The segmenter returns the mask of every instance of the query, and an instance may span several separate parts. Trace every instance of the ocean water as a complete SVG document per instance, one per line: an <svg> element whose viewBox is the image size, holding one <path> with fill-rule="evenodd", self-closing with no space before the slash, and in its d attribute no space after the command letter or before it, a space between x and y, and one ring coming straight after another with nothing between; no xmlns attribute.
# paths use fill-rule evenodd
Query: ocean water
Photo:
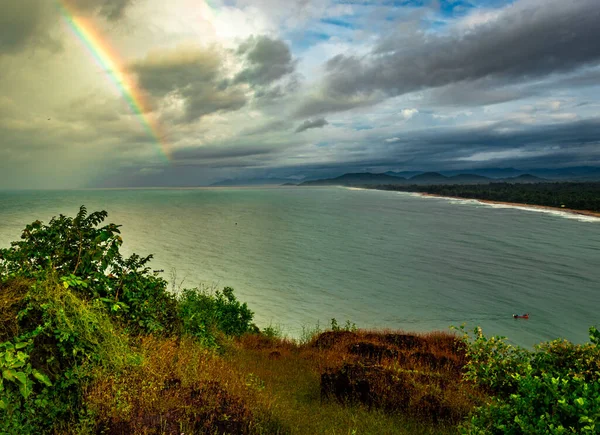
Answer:
<svg viewBox="0 0 600 435"><path fill-rule="evenodd" d="M103 209L109 212L108 221L123 224L124 253L154 254L152 269L165 269L163 276L176 288L201 286L233 286L239 298L250 305L259 326L280 325L288 335L299 336L303 327L326 326L334 316L340 324L349 319L359 327L404 329L410 331L446 330L451 325L481 326L486 334L506 335L514 343L529 346L539 342L560 337L583 343L587 338L587 327L600 322L600 219L514 207L485 205L478 202L425 197L404 193L338 188L203 188L197 189L169 189L0 192L0 248L19 238L23 226L37 219L47 222L60 213L74 216L82 203L91 211ZM530 320L514 320L511 314L529 312Z"/></svg>

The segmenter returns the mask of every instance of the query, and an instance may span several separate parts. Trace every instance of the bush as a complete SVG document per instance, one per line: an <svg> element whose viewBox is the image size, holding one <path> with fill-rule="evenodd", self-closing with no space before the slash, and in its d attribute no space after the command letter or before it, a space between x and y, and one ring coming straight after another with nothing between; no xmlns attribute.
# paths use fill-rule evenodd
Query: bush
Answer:
<svg viewBox="0 0 600 435"><path fill-rule="evenodd" d="M178 300L179 314L182 324L183 332L192 336L211 346L216 346L217 342L216 338L219 332L227 335L240 336L249 332L258 332L258 328L252 323L254 313L248 308L246 303L240 303L234 295L234 290L230 287L225 287L222 292L218 290L213 294L200 289L184 289Z"/></svg>
<svg viewBox="0 0 600 435"><path fill-rule="evenodd" d="M138 401L139 387L144 387L144 377L153 378L143 370L148 366L148 353L141 353L146 335L166 344L179 342L182 333L192 336L205 345L216 347L219 334L238 336L259 330L251 323L254 313L238 301L229 287L212 294L186 289L180 299L168 292L166 281L151 272L147 265L153 256L141 257L135 254L126 259L118 252L122 243L118 224L100 225L108 215L103 211L89 214L83 205L74 219L61 215L45 225L38 221L26 226L19 241L0 252L0 434L45 433L93 430L98 429L98 412L112 422L134 424L129 429L134 432L158 427L155 421L144 421L143 413L149 409L173 428L180 422L187 422L192 431L212 431L212 424L224 432L247 432L254 419L242 402L219 385L188 379L186 386L170 385L171 380L165 378L163 387L174 399L173 407L154 407L150 402ZM108 408L102 407L89 392L89 385L100 385L105 379L118 394ZM123 416L120 407L120 380L142 382L130 388L130 404L137 404L136 416ZM161 391L152 390L151 401L160 396ZM172 352L172 346L163 346L161 352ZM163 355L155 355L154 362L159 364ZM193 352L203 352L201 346Z"/></svg>
<svg viewBox="0 0 600 435"><path fill-rule="evenodd" d="M487 338L477 330L475 340L467 343L470 360L467 365L466 377L484 387L496 395L490 403L478 409L469 423L463 427L462 434L519 434L542 433L554 434L575 433L598 433L600 416L600 350L596 328L590 328L591 343L577 345L565 340L557 340L538 345L531 351L507 344L503 337Z"/></svg>
<svg viewBox="0 0 600 435"><path fill-rule="evenodd" d="M31 285L21 302L22 308L16 316L19 334L0 344L0 370L3 374L4 382L0 381L0 417L3 422L2 433L24 433L47 432L58 422L77 421L85 408L82 403L82 385L91 379L91 367L103 366L111 370L119 369L127 363L132 353L126 338L113 325L102 303L97 300L86 301L71 289L60 284L58 280L49 278ZM3 287L8 290L22 284L18 280L15 284L5 283Z"/></svg>
<svg viewBox="0 0 600 435"><path fill-rule="evenodd" d="M0 249L0 282L13 278L45 279L49 275L62 277L63 286L73 290L85 299L96 299L105 304L111 315L123 322L132 333L172 333L177 329L176 299L166 291L167 284L165 280L151 273L147 265L153 256L141 257L135 254L124 259L118 250L123 243L118 225L110 224L99 227L107 216L106 211L95 212L88 215L86 207L82 206L75 218L61 215L52 219L48 225L36 221L26 227L22 234L21 241L13 242L9 249Z"/></svg>

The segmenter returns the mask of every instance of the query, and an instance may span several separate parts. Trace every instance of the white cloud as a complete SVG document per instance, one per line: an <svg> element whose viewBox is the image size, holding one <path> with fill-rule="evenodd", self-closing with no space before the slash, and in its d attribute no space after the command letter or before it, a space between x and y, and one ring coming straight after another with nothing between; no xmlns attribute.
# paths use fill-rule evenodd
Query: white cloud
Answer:
<svg viewBox="0 0 600 435"><path fill-rule="evenodd" d="M408 108L410 109L404 109L400 112L402 117L406 120L409 120L419 112L418 110L413 108Z"/></svg>

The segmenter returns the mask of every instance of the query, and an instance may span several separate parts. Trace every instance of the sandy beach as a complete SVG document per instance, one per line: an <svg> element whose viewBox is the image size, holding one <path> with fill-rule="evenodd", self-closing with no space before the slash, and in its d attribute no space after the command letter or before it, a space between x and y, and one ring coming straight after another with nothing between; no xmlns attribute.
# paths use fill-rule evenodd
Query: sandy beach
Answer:
<svg viewBox="0 0 600 435"><path fill-rule="evenodd" d="M447 196L425 193L414 192L425 196L456 199L465 200L473 200L481 203L502 205L518 207L522 207L534 209L557 211L574 214L600 218L600 212L597 212L585 210L579 210L564 208L545 206L532 204L522 203L507 202L487 200L483 199L459 197L455 196Z"/></svg>

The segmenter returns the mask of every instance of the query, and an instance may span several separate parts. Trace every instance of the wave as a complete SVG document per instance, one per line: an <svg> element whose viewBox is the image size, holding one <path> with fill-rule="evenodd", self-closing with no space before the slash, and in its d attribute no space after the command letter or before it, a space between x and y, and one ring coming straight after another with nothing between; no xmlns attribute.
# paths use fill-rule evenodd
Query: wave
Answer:
<svg viewBox="0 0 600 435"><path fill-rule="evenodd" d="M362 188L354 187L344 187L345 189L350 190L374 190L372 189Z"/></svg>
<svg viewBox="0 0 600 435"><path fill-rule="evenodd" d="M542 208L523 206L504 204L489 203L477 201L479 204L490 207L500 209L514 209L532 212L536 212L548 214L565 218L579 221L584 222L600 223L600 217L585 215L572 212Z"/></svg>
<svg viewBox="0 0 600 435"><path fill-rule="evenodd" d="M578 221L592 223L600 223L600 217L587 215L569 211L564 211L556 209L532 206L489 202L476 199L467 199L430 195L424 195L420 193L409 192L413 196L428 199L438 199L453 203L465 205L473 205L482 206L499 209L512 209L530 212L537 212Z"/></svg>

